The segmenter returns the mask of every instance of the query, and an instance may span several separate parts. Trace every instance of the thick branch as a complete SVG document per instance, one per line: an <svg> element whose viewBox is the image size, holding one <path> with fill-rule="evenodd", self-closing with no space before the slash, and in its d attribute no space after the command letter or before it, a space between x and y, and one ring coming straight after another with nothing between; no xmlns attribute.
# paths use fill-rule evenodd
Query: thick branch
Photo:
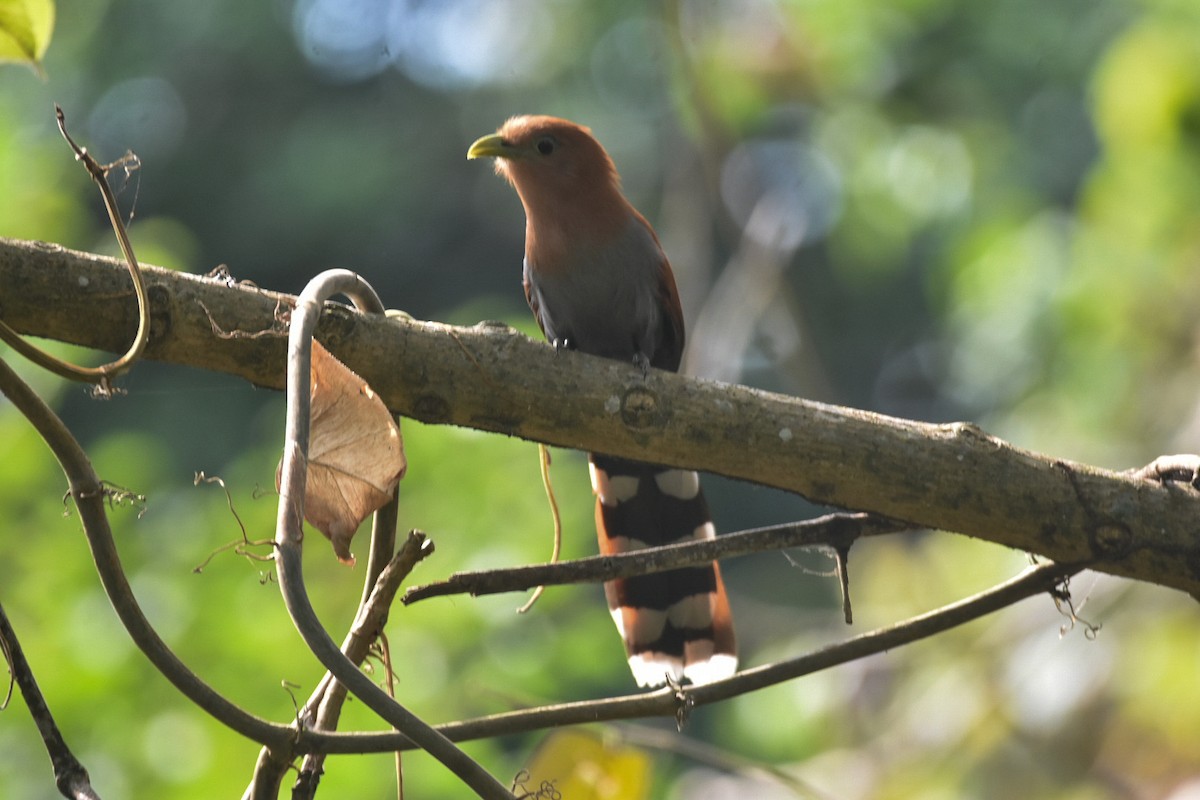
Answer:
<svg viewBox="0 0 1200 800"><path fill-rule="evenodd" d="M348 311L324 314L318 335L338 356L367 380L394 412L426 422L456 424L568 447L705 470L797 492L820 503L868 511L919 526L952 530L1068 563L1087 563L1095 569L1170 586L1200 596L1200 543L1194 529L1200 514L1200 494L1189 488L1057 460L1013 447L968 424L932 425L655 371L645 378L631 366L552 349L495 324L461 328L434 323L361 317ZM282 337L251 335L273 329L277 308L295 302L293 297L149 267L145 269L153 316L148 358L227 372L264 386L283 387L285 342ZM119 262L48 245L0 240L0 317L19 331L110 350L121 350L136 326L136 309Z"/></svg>

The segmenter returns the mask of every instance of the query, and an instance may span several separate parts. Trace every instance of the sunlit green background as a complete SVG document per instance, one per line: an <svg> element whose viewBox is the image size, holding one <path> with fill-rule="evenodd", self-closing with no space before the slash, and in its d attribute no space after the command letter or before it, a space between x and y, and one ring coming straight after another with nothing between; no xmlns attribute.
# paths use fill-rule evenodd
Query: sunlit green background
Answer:
<svg viewBox="0 0 1200 800"><path fill-rule="evenodd" d="M500 317L530 330L519 284L523 221L518 201L484 164L464 162L466 145L516 112L550 112L588 124L616 158L630 196L656 227L675 266L689 323L691 372L922 420L970 419L1023 447L1115 469L1141 465L1159 453L1200 449L1200 5L1190 0L901 0L678 0L660 3L515 0L323 0L183 3L63 0L42 80L23 67L0 67L0 235L114 251L96 194L53 127L53 102L63 105L71 131L102 160L135 149L145 166L121 195L143 260L198 273L226 263L235 277L290 292L330 265L360 271L393 308L453 323ZM1072 584L1081 616L1103 626L1094 642L1069 629L1048 599L1034 600L942 637L696 712L684 732L729 757L694 758L653 748L655 798L1200 798L1200 619L1191 598L1088 573ZM191 568L240 532L218 487L192 487L195 470L223 476L252 537L269 536L275 511L270 489L282 430L281 397L220 376L146 363L121 382L129 394L106 403L20 365L81 438L104 478L149 496L143 513L120 507L111 516L136 591L163 635L204 678L256 713L286 722L294 708L281 680L306 695L320 675L258 566L225 554L196 576ZM172 691L123 635L100 589L57 468L24 421L0 400L0 594L66 734L105 797L238 797L258 749L212 722ZM529 616L513 614L523 597L435 600L393 613L390 629L402 699L434 723L534 703L598 697L633 689L598 587L551 589ZM766 554L725 565L746 664L767 663L946 603L1015 574L1025 556L941 533L859 544L850 562L857 624L845 628L823 556ZM545 559L550 529L533 444L468 431L408 425L402 527L428 530L438 549L415 578ZM51 768L20 701L0 715L0 798L52 797ZM813 514L799 499L712 478L706 483L721 531ZM306 557L316 604L337 639L349 622L361 580L314 537ZM585 464L566 451L554 459L569 556L594 552ZM390 755L331 759L322 797L394 797ZM417 754L405 758L408 797L462 796L440 766ZM526 763L537 735L468 746L505 780ZM347 726L376 725L352 705ZM774 764L790 783L749 767Z"/></svg>

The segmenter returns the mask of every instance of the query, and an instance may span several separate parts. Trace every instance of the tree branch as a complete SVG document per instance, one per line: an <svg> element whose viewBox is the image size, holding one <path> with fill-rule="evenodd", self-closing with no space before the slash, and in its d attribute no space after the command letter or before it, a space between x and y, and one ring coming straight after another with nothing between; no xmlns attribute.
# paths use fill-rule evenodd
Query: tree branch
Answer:
<svg viewBox="0 0 1200 800"><path fill-rule="evenodd" d="M394 547L397 504L394 500L377 513L372 538L371 561L368 566L363 595L352 627L343 640L341 651L354 665L361 665L368 655L370 647L383 629L396 593L401 583L417 563L433 551L433 543L420 532L412 530L398 553L384 565L384 552ZM327 671L298 714L292 728L319 731L335 731L346 695L346 688ZM256 764L252 779L243 796L247 800L277 798L283 776L293 763L295 752L275 752L263 747ZM318 749L307 753L301 776L320 772L326 753Z"/></svg>
<svg viewBox="0 0 1200 800"><path fill-rule="evenodd" d="M367 381L394 412L426 422L462 425L566 447L703 470L800 493L815 502L872 512L916 526L955 531L1066 563L1087 563L1091 568L1200 594L1200 539L1194 532L1200 514L1200 493L1192 488L1059 460L1016 448L968 424L926 424L652 370L648 377L629 365L551 349L494 323L467 328L403 319L386 320L333 309L322 316L318 338ZM282 388L285 347L281 337L254 334L275 330L276 310L296 299L251 287L146 267L145 275L151 300L151 337L146 357L234 374L259 385ZM0 317L20 332L119 351L137 326L119 262L50 245L0 239Z"/></svg>
<svg viewBox="0 0 1200 800"><path fill-rule="evenodd" d="M383 751L394 750L396 741L411 745L411 741L400 734L375 734L333 733L275 724L248 713L215 691L178 659L149 623L132 592L115 547L105 508L106 492L86 455L62 422L44 402L4 361L0 358L0 390L29 421L54 453L67 478L102 584L116 613L134 642L153 665L184 695L211 716L238 733L266 746L260 759L285 760L290 763L293 755L324 752L342 754L380 751L365 749L384 741ZM377 603L384 603L387 595L380 595ZM356 637L362 633L356 625Z"/></svg>
<svg viewBox="0 0 1200 800"><path fill-rule="evenodd" d="M433 552L433 542L419 531L411 531L400 551L378 574L372 590L361 602L356 618L342 645L342 651L351 662L359 665L366 660L371 648L383 631L393 602L401 584L418 562ZM315 729L335 731L347 694L346 687L327 674L327 688L319 694L314 693L314 699L319 698L315 718ZM306 756L298 781L312 789L304 797L311 796L322 773L325 760L325 753L311 753ZM387 508L391 509L391 523L394 532L396 503L395 496Z"/></svg>
<svg viewBox="0 0 1200 800"><path fill-rule="evenodd" d="M522 733L559 726L655 716L676 717L692 708L714 703L886 651L933 636L1041 593L1063 596L1065 581L1081 568L1077 566L1046 563L1029 568L1016 577L980 593L919 616L848 639L784 661L745 669L726 679L699 686L667 687L655 691L595 700L572 702L519 710L436 726L439 731L455 742ZM330 742L329 752L381 752L413 749L413 744L397 733L363 733ZM342 750L352 742L355 749Z"/></svg>
<svg viewBox="0 0 1200 800"><path fill-rule="evenodd" d="M159 671L182 693L209 714L240 734L273 748L285 747L293 736L288 727L271 723L247 712L217 692L188 668L159 636L144 614L133 593L120 561L105 510L106 491L85 453L58 417L4 360L0 358L0 390L29 421L53 452L68 480L70 494L76 505L101 583L115 611L133 641Z"/></svg>
<svg viewBox="0 0 1200 800"><path fill-rule="evenodd" d="M529 589L538 586L603 581L703 564L716 560L781 549L822 544L848 548L856 538L892 533L910 529L908 525L862 513L856 514L829 514L816 519L726 534L714 539L690 541L643 549L623 554L593 556L563 562L479 571L455 573L444 581L412 587L405 592L402 601L406 605L432 597L466 593L476 596Z"/></svg>
<svg viewBox="0 0 1200 800"><path fill-rule="evenodd" d="M0 339L29 360L62 377L96 383L102 391L107 392L113 378L130 369L139 359L148 339L150 318L142 273L118 210L116 200L107 178L108 172L117 165L138 165L137 157L130 153L113 164L101 165L83 148L78 145L66 130L65 115L57 104L55 108L59 131L100 190L111 224L127 264L138 309L138 322L135 336L128 349L115 361L95 368L81 367L57 358L26 341L0 319Z"/></svg>
<svg viewBox="0 0 1200 800"><path fill-rule="evenodd" d="M1019 576L974 596L891 626L875 630L788 660L743 670L726 679L703 685L678 688L667 687L651 692L588 702L563 704L500 714L438 727L449 737L456 741L517 733L529 730L579 723L653 716L681 716L692 708L728 699L885 651L929 637L974 620L1033 595L1052 591L1079 568L1050 563L1029 568Z"/></svg>
<svg viewBox="0 0 1200 800"><path fill-rule="evenodd" d="M99 796L91 785L88 771L68 747L39 687L14 630L4 609L0 605L0 643L14 679L38 728L51 761L57 788L62 795L73 800L99 800Z"/></svg>
<svg viewBox="0 0 1200 800"><path fill-rule="evenodd" d="M351 295L361 307L360 297L374 297L374 293L361 277L344 270L329 270L313 278L299 298L290 325L287 367L287 391L288 405L276 528L276 567L284 602L294 624L311 651L333 676L368 707L443 764L480 797L495 800L512 800L512 794L482 767L442 735L382 691L343 654L320 623L308 597L303 577L303 514L311 420L311 342L325 299L336 292Z"/></svg>

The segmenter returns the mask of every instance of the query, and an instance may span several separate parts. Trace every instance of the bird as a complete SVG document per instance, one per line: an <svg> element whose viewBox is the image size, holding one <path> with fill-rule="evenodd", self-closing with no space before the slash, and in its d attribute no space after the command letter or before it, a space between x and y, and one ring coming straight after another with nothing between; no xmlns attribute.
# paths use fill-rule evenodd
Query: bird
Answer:
<svg viewBox="0 0 1200 800"><path fill-rule="evenodd" d="M525 115L509 118L496 132L479 138L468 148L467 159L495 158L495 169L517 192L526 216L523 282L525 297L544 335L554 347L632 363L648 374L650 368L678 372L685 345L684 319L673 272L654 229L626 198L613 161L588 128L553 116ZM611 614L622 638L633 677L640 687L708 683L731 676L738 667L731 610L717 561L711 564L607 581L604 589ZM600 552L612 554L682 541L712 539L717 534L696 472L593 453L588 455Z"/></svg>

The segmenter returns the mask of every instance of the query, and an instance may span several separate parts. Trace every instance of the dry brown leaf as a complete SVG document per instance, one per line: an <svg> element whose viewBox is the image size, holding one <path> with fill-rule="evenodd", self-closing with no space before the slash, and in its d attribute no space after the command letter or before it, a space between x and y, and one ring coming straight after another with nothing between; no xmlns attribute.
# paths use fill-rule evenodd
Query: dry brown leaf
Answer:
<svg viewBox="0 0 1200 800"><path fill-rule="evenodd" d="M355 559L350 551L350 542L363 520L386 503L407 468L399 426L382 402L367 384L314 340L312 357L311 430L304 518L329 538L339 561L352 565Z"/></svg>

